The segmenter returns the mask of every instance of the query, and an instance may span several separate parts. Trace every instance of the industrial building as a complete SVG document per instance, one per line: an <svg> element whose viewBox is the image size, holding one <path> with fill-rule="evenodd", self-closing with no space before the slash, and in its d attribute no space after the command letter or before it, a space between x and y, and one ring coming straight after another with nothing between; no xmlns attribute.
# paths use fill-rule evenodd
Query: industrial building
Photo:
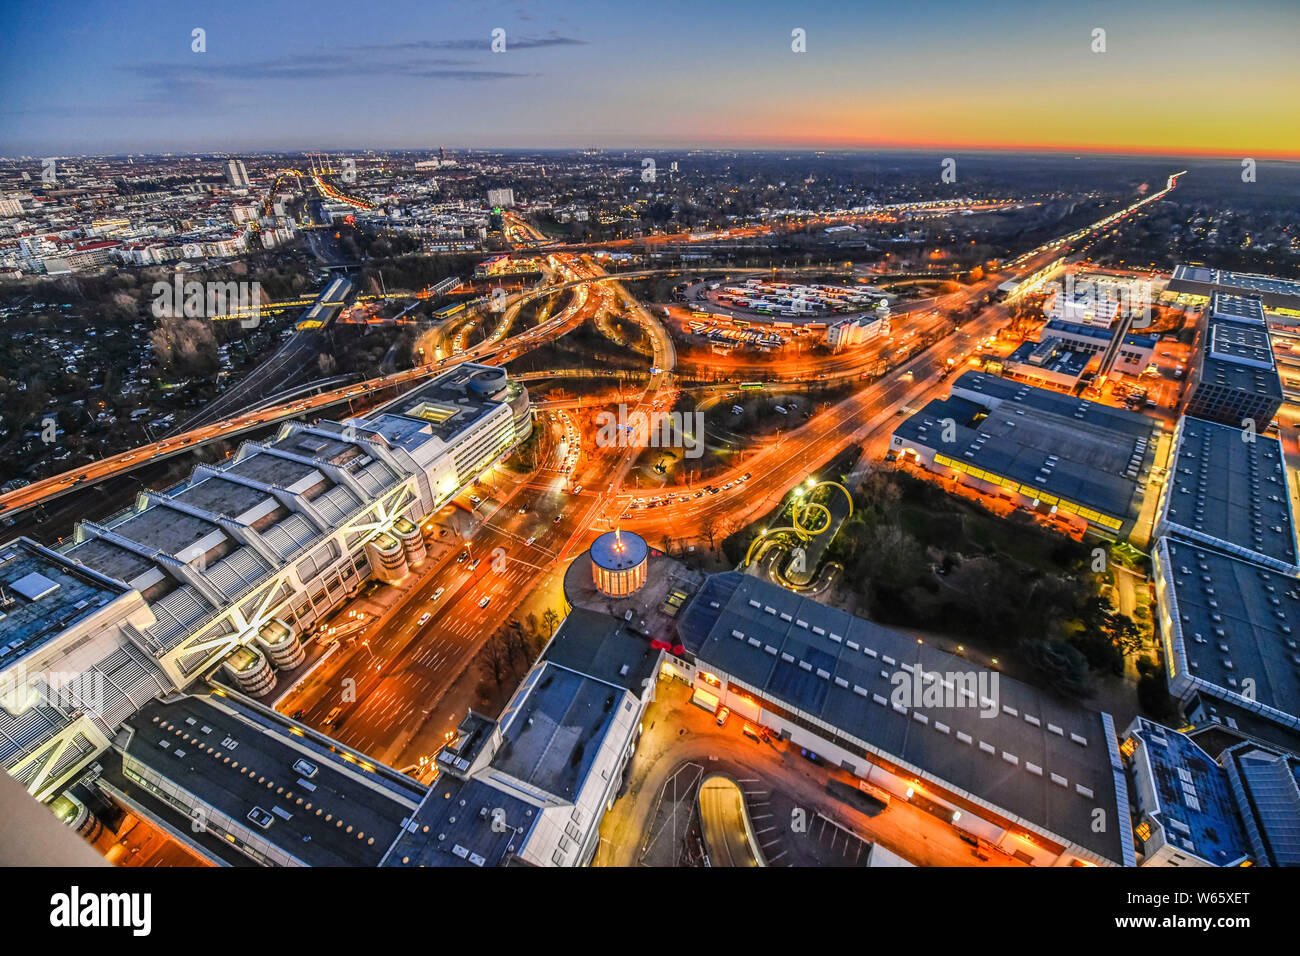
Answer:
<svg viewBox="0 0 1300 956"><path fill-rule="evenodd" d="M1110 366L1100 370L1105 373L1116 370L1129 374L1139 374L1150 362L1157 346L1157 338L1128 332L1117 346L1114 342L1118 327L1106 328L1086 324L1057 320L1047 322L1040 336L1041 341L1055 339L1064 343L1065 347L1094 356L1100 356L1103 363L1110 359ZM1110 352L1115 352L1112 360Z"/></svg>
<svg viewBox="0 0 1300 956"><path fill-rule="evenodd" d="M1179 265L1174 270L1167 286L1167 291L1188 295L1210 297L1217 293L1221 293L1233 296L1249 296L1258 298L1262 305L1270 309L1300 310L1300 281L1189 265Z"/></svg>
<svg viewBox="0 0 1300 956"><path fill-rule="evenodd" d="M1069 703L1000 674L974 669L970 661L927 646L913 637L797 595L765 580L733 571L710 576L677 617L678 647L664 664L693 684L702 705L724 706L839 765L874 786L937 815L957 828L1033 865L1135 865L1132 831L1126 826L1093 827L1098 811L1108 820L1127 820L1129 812L1115 728L1109 715ZM923 688L900 702L898 689Z"/></svg>
<svg viewBox="0 0 1300 956"><path fill-rule="evenodd" d="M373 576L396 581L425 559L420 523L510 451L532 429L528 393L497 368L466 363L444 372L422 386L365 416L340 422L286 423L269 439L248 441L221 463L200 465L183 481L163 491L142 491L131 506L104 519L79 521L72 537L53 550L23 537L0 547L0 765L39 799L49 799L102 751L127 720L156 697L187 689L223 665L227 678L246 694L266 694L276 685L275 672L302 661L302 643L320 619Z"/></svg>
<svg viewBox="0 0 1300 956"><path fill-rule="evenodd" d="M1185 414L1241 428L1252 426L1256 432L1267 428L1283 402L1283 391L1274 359L1273 348L1260 300L1216 292L1211 296L1205 327L1199 331L1195 347L1196 363L1188 382L1182 410Z"/></svg>
<svg viewBox="0 0 1300 956"><path fill-rule="evenodd" d="M998 496L1041 513L1066 515L1108 538L1126 538L1137 521L1162 434L1158 422L1140 414L971 370L954 381L949 398L933 401L898 426L891 437L891 449L902 459L988 494Z"/></svg>
<svg viewBox="0 0 1300 956"><path fill-rule="evenodd" d="M1282 445L1278 439L1265 435L1245 435L1237 428L1185 416L1178 423L1166 482L1161 491L1155 535L1171 535L1291 575L1300 575L1300 569Z"/></svg>
<svg viewBox="0 0 1300 956"><path fill-rule="evenodd" d="M1300 758L1250 742L1237 744L1220 753L1217 760L1188 735L1137 716L1125 732L1120 749L1133 796L1132 816L1137 852L1142 865L1193 866L1300 866Z"/></svg>
<svg viewBox="0 0 1300 956"><path fill-rule="evenodd" d="M1024 342L1002 361L1003 370L1010 377L1067 390L1075 389L1096 352L1071 347L1058 337L1047 337L1038 342Z"/></svg>
<svg viewBox="0 0 1300 956"><path fill-rule="evenodd" d="M1166 534L1158 540L1151 556L1169 692L1186 704L1198 695L1219 698L1244 710L1288 728L1300 727L1300 578Z"/></svg>

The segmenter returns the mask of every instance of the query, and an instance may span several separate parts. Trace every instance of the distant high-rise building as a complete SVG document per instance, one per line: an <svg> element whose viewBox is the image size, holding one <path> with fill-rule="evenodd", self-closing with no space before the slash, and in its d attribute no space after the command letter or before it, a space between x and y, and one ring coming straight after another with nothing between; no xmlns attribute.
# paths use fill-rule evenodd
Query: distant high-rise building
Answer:
<svg viewBox="0 0 1300 956"><path fill-rule="evenodd" d="M506 208L510 208L516 205L512 188L489 189L487 196L489 205L493 207Z"/></svg>
<svg viewBox="0 0 1300 956"><path fill-rule="evenodd" d="M249 188L250 182L243 161L232 159L227 161L224 166L224 171L227 182L233 188Z"/></svg>

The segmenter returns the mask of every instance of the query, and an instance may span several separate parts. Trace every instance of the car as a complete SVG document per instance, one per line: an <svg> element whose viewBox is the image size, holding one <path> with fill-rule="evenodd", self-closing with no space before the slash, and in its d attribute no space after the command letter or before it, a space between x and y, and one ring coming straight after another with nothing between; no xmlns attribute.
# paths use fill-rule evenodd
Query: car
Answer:
<svg viewBox="0 0 1300 956"><path fill-rule="evenodd" d="M434 592L430 599L431 601L435 601L442 596L445 591L445 587L438 587Z"/></svg>
<svg viewBox="0 0 1300 956"><path fill-rule="evenodd" d="M333 724L338 717L342 710L342 706L335 706L327 715L324 721L324 726L329 726Z"/></svg>
<svg viewBox="0 0 1300 956"><path fill-rule="evenodd" d="M431 613L426 612L417 620L417 626L423 626L431 617Z"/></svg>
<svg viewBox="0 0 1300 956"><path fill-rule="evenodd" d="M532 546L536 540L536 535L529 537L526 541L526 546Z"/></svg>
<svg viewBox="0 0 1300 956"><path fill-rule="evenodd" d="M274 819L272 814L260 807L255 806L247 815L247 819L256 826L264 830L269 828Z"/></svg>
<svg viewBox="0 0 1300 956"><path fill-rule="evenodd" d="M705 493L704 491L697 491L692 497L696 499L703 497Z"/></svg>
<svg viewBox="0 0 1300 956"><path fill-rule="evenodd" d="M726 722L730 714L730 709L726 707L722 707L717 711L716 722L717 726L723 726Z"/></svg>
<svg viewBox="0 0 1300 956"><path fill-rule="evenodd" d="M485 597L478 602L478 606L481 608L485 608L489 605L490 601L490 597Z"/></svg>
<svg viewBox="0 0 1300 956"><path fill-rule="evenodd" d="M474 559L468 566L468 571L473 571L481 564L481 559Z"/></svg>
<svg viewBox="0 0 1300 956"><path fill-rule="evenodd" d="M318 772L317 766L308 760L300 758L293 765L293 770L304 778L309 779L313 778Z"/></svg>
<svg viewBox="0 0 1300 956"><path fill-rule="evenodd" d="M457 559L458 564L464 563L469 557L468 552L462 552Z"/></svg>
<svg viewBox="0 0 1300 956"><path fill-rule="evenodd" d="M556 515L553 519L553 523L559 523L562 517L562 515Z"/></svg>
<svg viewBox="0 0 1300 956"><path fill-rule="evenodd" d="M574 495L580 494L582 490L582 485L578 485L573 488L571 493Z"/></svg>
<svg viewBox="0 0 1300 956"><path fill-rule="evenodd" d="M517 509L517 514L522 515L527 514L527 510L525 507L521 507Z"/></svg>
<svg viewBox="0 0 1300 956"><path fill-rule="evenodd" d="M472 494L468 496L473 504L477 505L482 503L482 498Z"/></svg>

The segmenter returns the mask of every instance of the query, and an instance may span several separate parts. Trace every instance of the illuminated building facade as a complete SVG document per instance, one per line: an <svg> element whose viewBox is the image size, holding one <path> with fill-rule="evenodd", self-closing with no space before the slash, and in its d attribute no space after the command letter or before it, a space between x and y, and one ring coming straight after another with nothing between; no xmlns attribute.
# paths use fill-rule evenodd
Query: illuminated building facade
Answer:
<svg viewBox="0 0 1300 956"><path fill-rule="evenodd" d="M933 400L895 429L890 446L898 457L985 494L999 497L1040 513L1059 515L1080 521L1105 538L1127 538L1138 518L1146 485L1159 456L1159 444L1167 441L1156 421L1147 416L972 370L955 380L949 399Z"/></svg>
<svg viewBox="0 0 1300 956"><path fill-rule="evenodd" d="M365 416L340 422L287 423L271 438L245 442L225 461L197 466L188 478L165 490L140 492L132 506L102 520L83 520L57 551L22 538L0 547L0 578L8 604L0 623L0 764L41 800L51 798L112 739L121 723L153 699L191 686L235 655L225 671L247 693L267 694L276 684L276 671L297 666L303 659L302 643L322 619L376 573L386 580L400 578L425 557L419 524L504 456L530 432L531 414L527 392L495 367L465 363ZM50 674L66 675L61 687L52 686Z"/></svg>
<svg viewBox="0 0 1300 956"><path fill-rule="evenodd" d="M601 535L593 544L590 550L593 581L598 591L610 597L622 598L634 594L645 584L648 550L645 541L636 534L616 530Z"/></svg>

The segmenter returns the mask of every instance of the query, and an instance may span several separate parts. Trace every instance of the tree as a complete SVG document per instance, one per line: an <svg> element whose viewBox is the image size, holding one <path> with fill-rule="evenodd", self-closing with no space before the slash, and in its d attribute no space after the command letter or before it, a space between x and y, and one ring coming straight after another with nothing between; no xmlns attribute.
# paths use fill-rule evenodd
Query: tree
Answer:
<svg viewBox="0 0 1300 956"><path fill-rule="evenodd" d="M1070 696L1081 697L1089 693L1087 661L1080 652L1068 644L1055 640L1031 640L1021 643L1021 652L1025 661L1045 678L1049 685Z"/></svg>
<svg viewBox="0 0 1300 956"><path fill-rule="evenodd" d="M534 652L533 643L516 621L512 623L502 631L502 639L512 661L522 668L532 663Z"/></svg>
<svg viewBox="0 0 1300 956"><path fill-rule="evenodd" d="M548 607L544 612L542 618L543 623L547 626L548 632L548 637L553 637L556 629L561 620L560 615L552 608Z"/></svg>
<svg viewBox="0 0 1300 956"><path fill-rule="evenodd" d="M700 525L700 529L708 541L710 550L716 552L716 539L719 527L719 519L716 514L708 511L703 518Z"/></svg>
<svg viewBox="0 0 1300 956"><path fill-rule="evenodd" d="M483 646L480 659L486 675L490 680L493 686L499 688L512 672L511 655L501 632L497 631Z"/></svg>

